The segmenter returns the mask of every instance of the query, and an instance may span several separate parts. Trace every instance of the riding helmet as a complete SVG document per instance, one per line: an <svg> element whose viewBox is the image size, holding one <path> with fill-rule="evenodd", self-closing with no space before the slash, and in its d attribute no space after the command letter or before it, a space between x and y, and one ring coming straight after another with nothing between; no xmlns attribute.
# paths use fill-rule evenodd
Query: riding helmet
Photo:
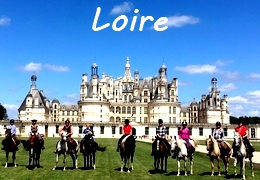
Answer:
<svg viewBox="0 0 260 180"><path fill-rule="evenodd" d="M129 124L130 120L129 122L129 119L125 119L125 124Z"/></svg>
<svg viewBox="0 0 260 180"><path fill-rule="evenodd" d="M221 124L218 120L216 123L216 126L221 126Z"/></svg>
<svg viewBox="0 0 260 180"><path fill-rule="evenodd" d="M38 122L37 121L36 119L34 119L30 121L34 122Z"/></svg>
<svg viewBox="0 0 260 180"><path fill-rule="evenodd" d="M65 123L70 123L70 121L68 120L66 120Z"/></svg>
<svg viewBox="0 0 260 180"><path fill-rule="evenodd" d="M163 124L163 120L161 119L159 119L158 122L159 124Z"/></svg>
<svg viewBox="0 0 260 180"><path fill-rule="evenodd" d="M14 123L14 119L11 119L10 121L10 125L12 123Z"/></svg>
<svg viewBox="0 0 260 180"><path fill-rule="evenodd" d="M185 121L183 121L182 124L182 126L187 126L187 122Z"/></svg>

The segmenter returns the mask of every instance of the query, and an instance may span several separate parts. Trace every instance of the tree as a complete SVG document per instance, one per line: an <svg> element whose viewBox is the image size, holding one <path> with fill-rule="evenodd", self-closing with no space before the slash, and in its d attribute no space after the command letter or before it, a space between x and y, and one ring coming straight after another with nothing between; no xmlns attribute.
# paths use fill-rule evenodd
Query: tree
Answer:
<svg viewBox="0 0 260 180"><path fill-rule="evenodd" d="M7 112L5 107L1 105L1 102L0 104L0 120L6 120L8 117Z"/></svg>

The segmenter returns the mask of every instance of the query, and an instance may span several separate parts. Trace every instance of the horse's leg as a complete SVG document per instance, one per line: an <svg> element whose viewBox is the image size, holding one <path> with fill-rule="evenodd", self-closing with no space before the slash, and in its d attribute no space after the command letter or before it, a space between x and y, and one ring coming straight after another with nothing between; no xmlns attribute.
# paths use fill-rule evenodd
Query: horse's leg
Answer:
<svg viewBox="0 0 260 180"><path fill-rule="evenodd" d="M254 177L254 172L253 168L252 157L249 158L250 162L251 174L252 177Z"/></svg>
<svg viewBox="0 0 260 180"><path fill-rule="evenodd" d="M176 157L178 158L177 161L177 176L181 175L180 174L180 158Z"/></svg>
<svg viewBox="0 0 260 180"><path fill-rule="evenodd" d="M14 151L12 157L14 166L17 167L16 160L16 151Z"/></svg>
<svg viewBox="0 0 260 180"><path fill-rule="evenodd" d="M78 154L76 152L75 157L75 168L78 169Z"/></svg>
<svg viewBox="0 0 260 180"><path fill-rule="evenodd" d="M242 179L245 179L245 157L241 158L242 160L240 167L241 166L240 174L242 175ZM242 170L242 174L241 172Z"/></svg>
<svg viewBox="0 0 260 180"><path fill-rule="evenodd" d="M237 164L237 160L238 162L237 158L237 156L234 160L234 175L237 176L236 166Z"/></svg>
<svg viewBox="0 0 260 180"><path fill-rule="evenodd" d="M57 152L55 164L53 168L54 171L56 169L59 158L59 154L60 156L59 152Z"/></svg>
<svg viewBox="0 0 260 180"><path fill-rule="evenodd" d="M164 161L164 157L161 157L161 172L163 172L163 167Z"/></svg>
<svg viewBox="0 0 260 180"><path fill-rule="evenodd" d="M66 169L66 153L64 153L64 157L63 162L64 166L63 171L67 170Z"/></svg>
<svg viewBox="0 0 260 180"><path fill-rule="evenodd" d="M166 156L165 159L165 172L167 172L167 164L168 156Z"/></svg>
<svg viewBox="0 0 260 180"><path fill-rule="evenodd" d="M86 160L87 158L85 154L84 155L84 169L86 169Z"/></svg>
<svg viewBox="0 0 260 180"><path fill-rule="evenodd" d="M210 157L211 167L211 176L214 176L214 158L212 157Z"/></svg>
<svg viewBox="0 0 260 180"><path fill-rule="evenodd" d="M126 160L127 162L127 166L126 164L127 168L127 172L130 173L130 157L128 156Z"/></svg>
<svg viewBox="0 0 260 180"><path fill-rule="evenodd" d="M5 153L6 151L6 161L5 168L7 168L8 164L8 159L9 153L6 149Z"/></svg>
<svg viewBox="0 0 260 180"><path fill-rule="evenodd" d="M76 161L75 163L76 159L73 153L71 151L70 156L72 158L73 166L74 170L76 167Z"/></svg>
<svg viewBox="0 0 260 180"><path fill-rule="evenodd" d="M96 157L94 152L93 154L93 169L96 169L95 162L96 158L95 160Z"/></svg>
<svg viewBox="0 0 260 180"><path fill-rule="evenodd" d="M183 175L187 176L187 157L184 157L184 166L185 174Z"/></svg>
<svg viewBox="0 0 260 180"><path fill-rule="evenodd" d="M221 176L220 165L220 157L217 157L217 161L218 165L217 163L218 171L218 176Z"/></svg>
<svg viewBox="0 0 260 180"><path fill-rule="evenodd" d="M123 172L123 168L125 163L125 159L121 154L121 172Z"/></svg>
<svg viewBox="0 0 260 180"><path fill-rule="evenodd" d="M193 154L191 154L190 159L190 174L193 174Z"/></svg>
<svg viewBox="0 0 260 180"><path fill-rule="evenodd" d="M88 155L87 154L86 159L87 168L89 168L89 163L90 155Z"/></svg>

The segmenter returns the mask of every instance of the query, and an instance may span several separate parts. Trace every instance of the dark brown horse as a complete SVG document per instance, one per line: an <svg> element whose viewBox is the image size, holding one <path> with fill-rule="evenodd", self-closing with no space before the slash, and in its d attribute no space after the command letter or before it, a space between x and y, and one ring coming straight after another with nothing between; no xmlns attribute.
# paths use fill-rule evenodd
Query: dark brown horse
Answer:
<svg viewBox="0 0 260 180"><path fill-rule="evenodd" d="M21 141L24 147L29 153L29 163L28 168L31 167L37 168L40 167L40 157L42 148L42 144L37 134L36 133L32 133L30 139L28 140L23 140Z"/></svg>
<svg viewBox="0 0 260 180"><path fill-rule="evenodd" d="M106 149L106 147L100 148L97 143L93 141L92 136L94 135L91 133L85 135L81 142L80 151L82 152L84 159L84 169L92 168L95 169L96 167L95 163L96 157L96 151L105 151Z"/></svg>
<svg viewBox="0 0 260 180"><path fill-rule="evenodd" d="M125 168L126 166L128 174L130 171L130 162L131 164L131 170L133 170L133 162L135 150L136 145L135 138L137 138L132 135L127 135L122 141L120 147L119 145L120 150L121 164L121 172L123 172L124 166Z"/></svg>
<svg viewBox="0 0 260 180"><path fill-rule="evenodd" d="M152 145L154 157L154 170L158 171L159 169L159 164L161 167L161 171L163 172L167 172L167 162L169 153L168 153L169 151L166 144L159 138L157 136L155 140L156 141L155 144Z"/></svg>
<svg viewBox="0 0 260 180"><path fill-rule="evenodd" d="M3 145L6 153L6 160L5 169L8 165L8 160L9 152L12 152L12 155L13 163L15 167L17 166L16 161L16 152L18 149L18 147L16 147L20 144L20 140L16 140L15 142L15 140L12 136L11 131L10 129L6 129L5 133L5 137L6 137L2 142Z"/></svg>

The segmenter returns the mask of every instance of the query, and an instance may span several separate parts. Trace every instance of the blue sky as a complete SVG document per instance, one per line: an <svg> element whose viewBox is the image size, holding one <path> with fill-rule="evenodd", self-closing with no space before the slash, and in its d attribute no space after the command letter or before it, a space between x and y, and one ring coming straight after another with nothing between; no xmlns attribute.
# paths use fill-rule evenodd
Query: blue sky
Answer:
<svg viewBox="0 0 260 180"><path fill-rule="evenodd" d="M253 0L249 1L231 0L227 1L215 0L196 0L192 1L184 0L158 0L150 1L140 0L124 1L116 0L48 1L44 0L32 1L8 1L0 0L0 80L1 84L0 93L0 103L6 107L10 118L17 118L17 109L29 91L31 83L30 78L34 71L37 76L37 88L44 91L46 97L51 100L57 98L62 103L76 103L79 99L81 75L85 73L91 74L91 66L94 62L98 64L100 77L104 73L115 78L123 76L127 55L130 59L131 72L138 70L142 78L157 75L159 67L164 63L167 67L169 81L176 76L179 80L179 101L185 106L194 100L199 101L202 94L208 94L212 77L216 77L218 81L218 87L222 95L227 94L231 116L260 116L260 72L258 62L260 55L260 1ZM114 31L112 27L113 21L122 15L129 20L126 27L120 31ZM167 17L168 21L164 26L169 26L165 31L156 31L153 26L156 20L162 17ZM110 27L97 31L92 30L95 15L98 7L102 8L97 23L98 27L110 22ZM141 16L152 16L155 20L145 22L142 32L139 29ZM134 30L130 31L131 22L135 16L137 19ZM122 19L115 25L119 28L123 23ZM135 13L136 8L139 12Z"/></svg>

